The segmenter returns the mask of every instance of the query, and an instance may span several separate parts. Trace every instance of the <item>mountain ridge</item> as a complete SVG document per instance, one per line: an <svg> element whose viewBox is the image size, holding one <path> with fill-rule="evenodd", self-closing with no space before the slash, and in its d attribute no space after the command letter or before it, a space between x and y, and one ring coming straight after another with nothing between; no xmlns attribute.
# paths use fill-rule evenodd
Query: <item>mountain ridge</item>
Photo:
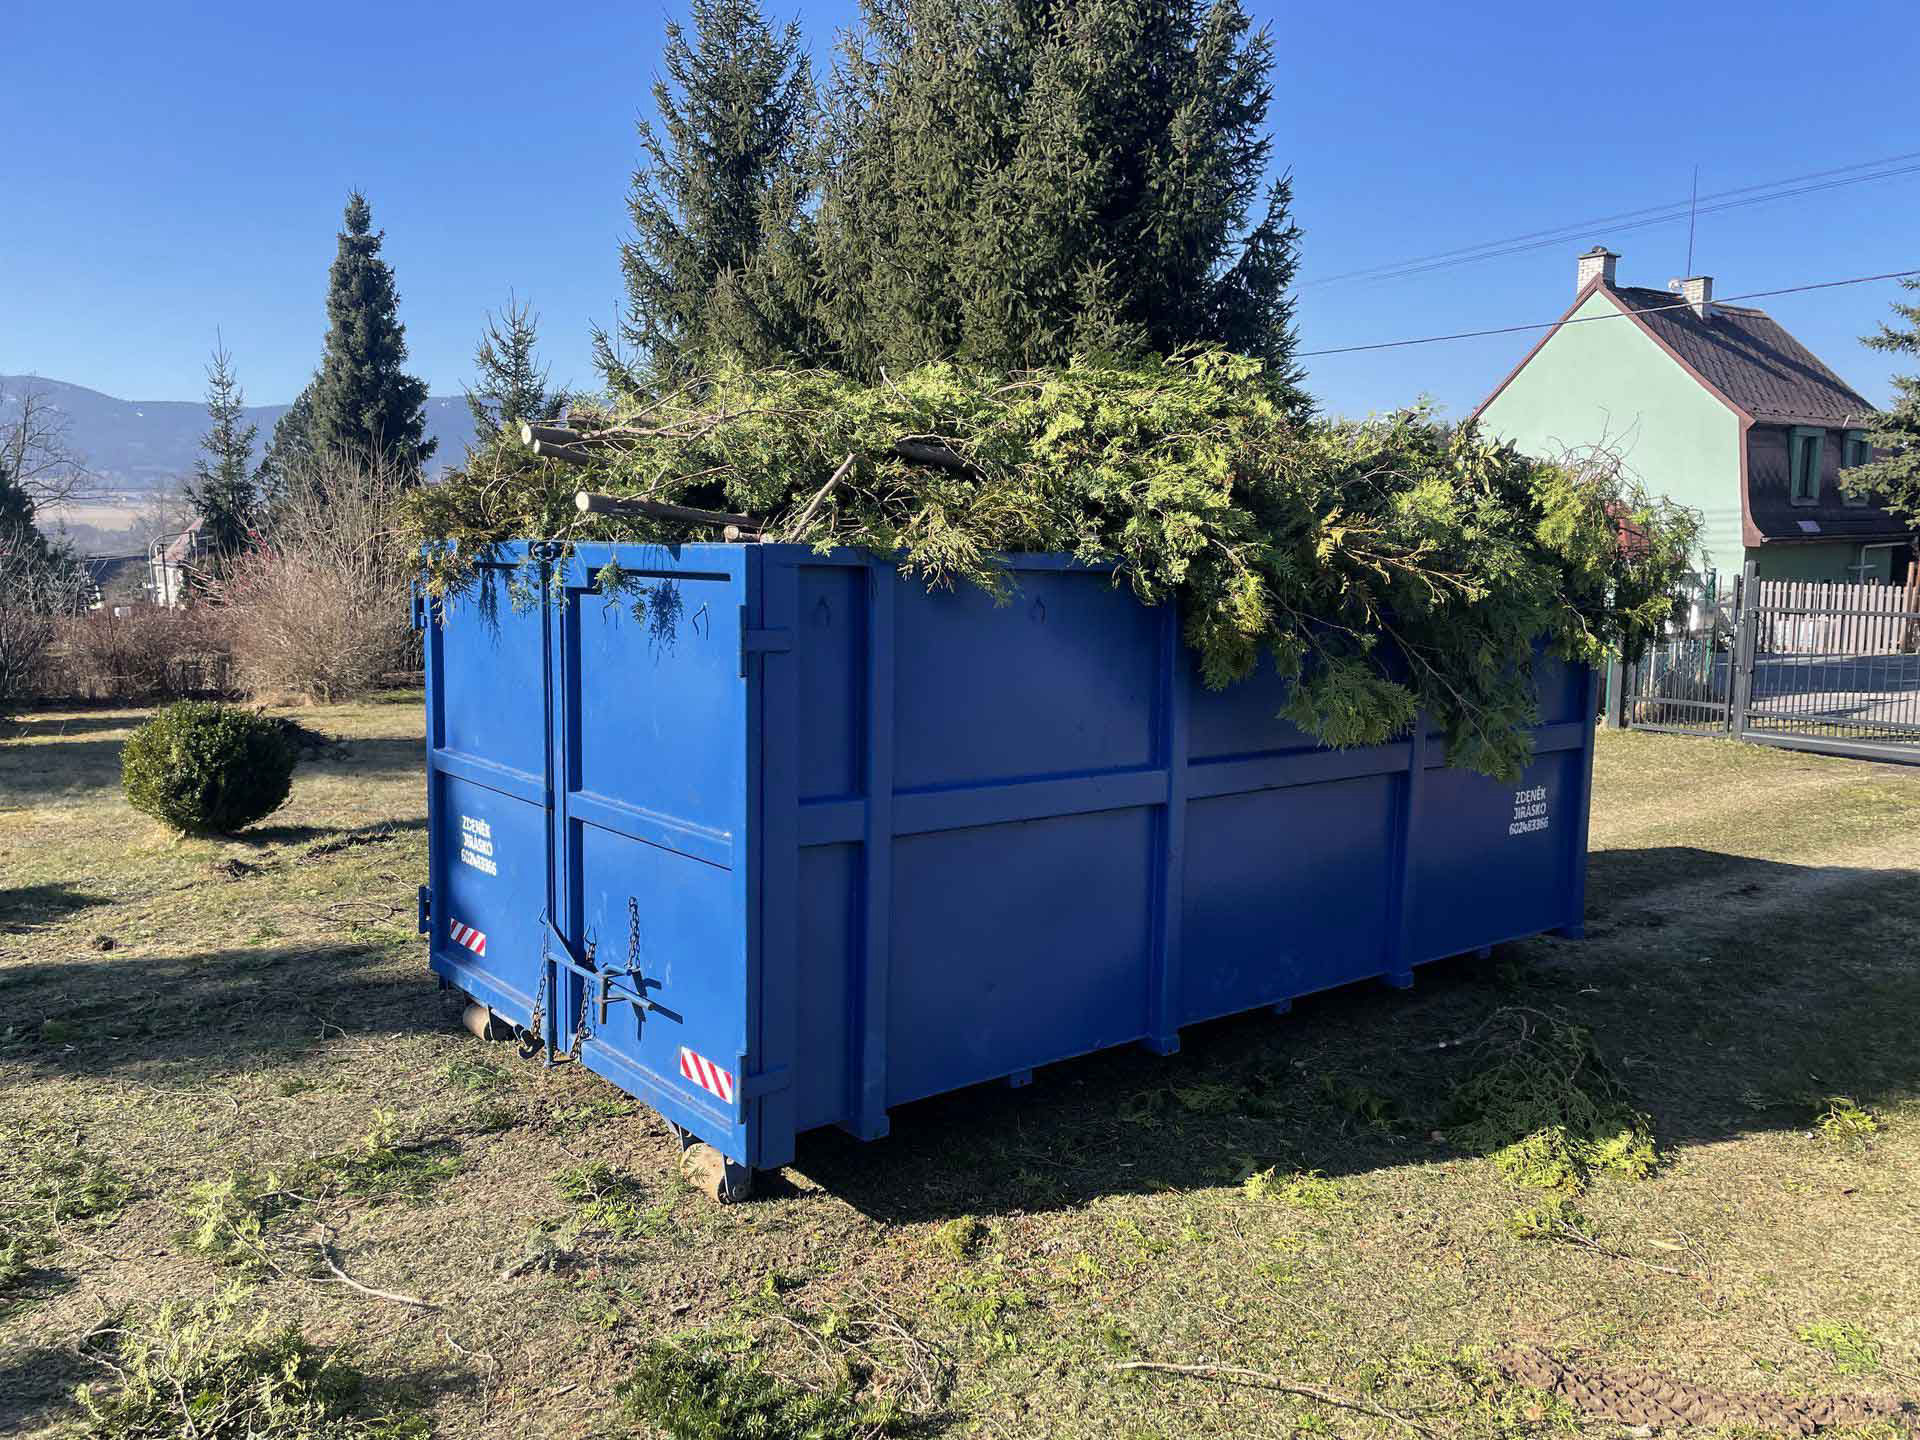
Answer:
<svg viewBox="0 0 1920 1440"><path fill-rule="evenodd" d="M28 389L41 394L67 424L67 443L109 489L123 494L143 495L192 474L200 439L210 422L203 402L126 400L71 382L30 375L0 375L0 427L5 425ZM473 438L473 424L463 395L430 396L426 404L427 434L439 441L434 465L457 462ZM259 427L253 454L257 461L287 404L245 406L246 420Z"/></svg>

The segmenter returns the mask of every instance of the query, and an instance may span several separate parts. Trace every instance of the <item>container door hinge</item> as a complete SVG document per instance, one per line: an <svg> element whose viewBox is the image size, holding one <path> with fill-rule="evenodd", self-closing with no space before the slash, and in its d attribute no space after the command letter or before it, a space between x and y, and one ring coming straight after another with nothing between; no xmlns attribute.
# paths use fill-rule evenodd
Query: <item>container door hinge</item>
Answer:
<svg viewBox="0 0 1920 1440"><path fill-rule="evenodd" d="M749 625L746 607L742 606L740 613L741 654L739 675L743 678L748 674L748 660L752 654L782 653L790 652L793 644L792 631L785 628L754 628Z"/></svg>
<svg viewBox="0 0 1920 1440"><path fill-rule="evenodd" d="M417 920L418 932L424 935L430 933L432 921L432 897L430 888L422 885L418 890L418 907Z"/></svg>
<svg viewBox="0 0 1920 1440"><path fill-rule="evenodd" d="M411 592L411 618L412 628L417 631L424 631L428 625L431 607L430 598L424 586L417 580L412 583Z"/></svg>

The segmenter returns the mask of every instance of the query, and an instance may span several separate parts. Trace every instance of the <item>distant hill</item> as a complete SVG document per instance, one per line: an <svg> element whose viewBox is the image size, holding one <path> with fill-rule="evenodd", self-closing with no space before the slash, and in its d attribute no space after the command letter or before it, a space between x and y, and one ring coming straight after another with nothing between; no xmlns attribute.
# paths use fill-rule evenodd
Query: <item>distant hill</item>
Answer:
<svg viewBox="0 0 1920 1440"><path fill-rule="evenodd" d="M69 421L68 443L113 490L124 492L149 491L192 472L200 438L209 424L205 406L197 402L123 400L71 383L38 377L0 375L0 426L25 390L36 390ZM427 403L428 434L439 440L434 464L458 462L473 437L471 418L463 396L431 397ZM287 405L247 406L247 418L259 427L255 459Z"/></svg>

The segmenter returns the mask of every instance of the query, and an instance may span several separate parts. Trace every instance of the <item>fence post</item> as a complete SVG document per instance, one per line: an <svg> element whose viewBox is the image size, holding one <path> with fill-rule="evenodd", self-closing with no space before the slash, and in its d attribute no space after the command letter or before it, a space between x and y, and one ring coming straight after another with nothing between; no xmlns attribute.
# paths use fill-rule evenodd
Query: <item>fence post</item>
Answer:
<svg viewBox="0 0 1920 1440"><path fill-rule="evenodd" d="M1746 728L1751 697L1758 624L1759 586L1756 561L1747 561L1736 592L1737 618L1732 670L1729 712L1729 731L1733 738L1743 737Z"/></svg>
<svg viewBox="0 0 1920 1440"><path fill-rule="evenodd" d="M1604 723L1611 729L1625 729L1625 667L1619 652L1614 652L1608 659L1605 674Z"/></svg>

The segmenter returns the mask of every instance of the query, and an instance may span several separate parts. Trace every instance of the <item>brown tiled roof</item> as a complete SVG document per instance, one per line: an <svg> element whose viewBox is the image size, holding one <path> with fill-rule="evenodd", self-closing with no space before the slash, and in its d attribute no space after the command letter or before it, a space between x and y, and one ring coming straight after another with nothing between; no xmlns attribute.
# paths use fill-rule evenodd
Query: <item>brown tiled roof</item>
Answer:
<svg viewBox="0 0 1920 1440"><path fill-rule="evenodd" d="M163 563L172 566L183 565L191 559L199 544L199 533L203 524L202 518L195 518L190 525L167 545L162 556Z"/></svg>
<svg viewBox="0 0 1920 1440"><path fill-rule="evenodd" d="M1669 291L1617 286L1612 292L1687 364L1730 400L1757 418L1839 427L1854 425L1873 412L1873 407L1766 313L1753 308L1713 304L1704 319Z"/></svg>

